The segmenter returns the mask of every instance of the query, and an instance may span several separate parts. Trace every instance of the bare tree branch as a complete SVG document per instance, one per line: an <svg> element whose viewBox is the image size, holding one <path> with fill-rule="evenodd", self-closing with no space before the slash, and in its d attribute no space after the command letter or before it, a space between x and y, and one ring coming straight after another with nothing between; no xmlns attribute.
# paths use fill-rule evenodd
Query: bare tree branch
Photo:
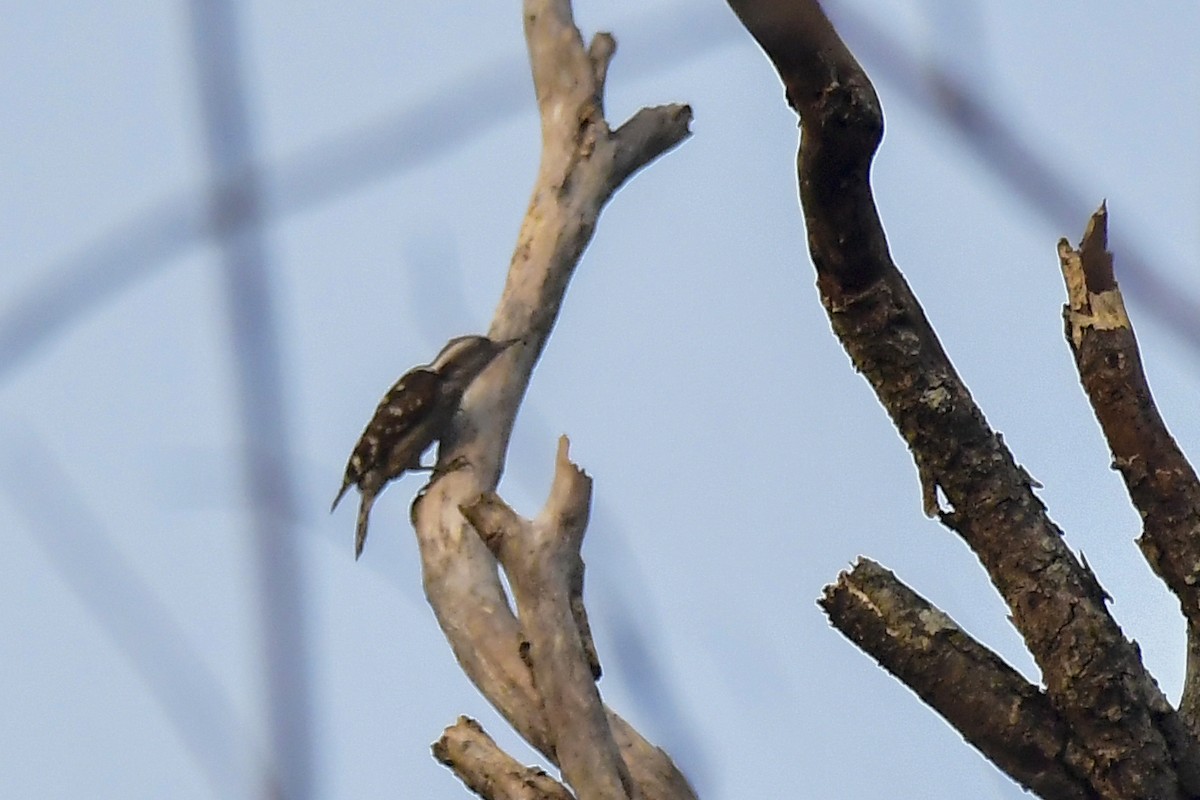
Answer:
<svg viewBox="0 0 1200 800"><path fill-rule="evenodd" d="M445 730L442 736L432 747L435 758L453 771L468 788L486 800L573 800L572 793L538 767L525 767L500 749L476 721L461 716L456 723Z"/></svg>
<svg viewBox="0 0 1200 800"><path fill-rule="evenodd" d="M837 583L827 587L820 602L834 627L881 664L956 728L967 740L1016 781L1046 800L1082 800L1095 796L1086 782L1073 773L1065 759L1069 731L1044 694L994 653L964 632L953 620L897 579L895 575L869 559L860 558L853 569L838 576Z"/></svg>
<svg viewBox="0 0 1200 800"><path fill-rule="evenodd" d="M1187 648L1185 682L1179 705L1179 713L1194 739L1200 740L1200 629L1189 625L1187 631Z"/></svg>
<svg viewBox="0 0 1200 800"><path fill-rule="evenodd" d="M554 741L557 759L567 782L582 800L629 797L633 795L630 780L611 734L592 669L593 652L577 620L584 569L580 551L588 519L592 480L568 460L568 439L560 437L554 480L546 505L534 521L521 520L496 494L487 494L462 511L500 561L510 581L527 647L526 654Z"/></svg>
<svg viewBox="0 0 1200 800"><path fill-rule="evenodd" d="M821 298L836 332L857 368L866 377L912 451L921 481L924 508L958 533L975 552L1011 610L1012 618L1042 671L1051 703L1072 730L1069 764L1104 798L1181 798L1200 791L1182 766L1195 763L1195 741L1179 734L1180 722L1142 665L1136 647L1125 638L1105 607L1105 594L1089 569L1075 558L1031 488L1031 480L986 421L948 359L913 294L892 261L869 184L869 168L883 131L882 111L870 81L814 1L729 0L732 7L777 68L802 124L797 178ZM938 508L938 490L950 501L949 511Z"/></svg>
<svg viewBox="0 0 1200 800"><path fill-rule="evenodd" d="M1084 388L1112 452L1114 468L1121 473L1133 504L1143 518L1143 531L1138 543L1149 564L1178 598L1188 625L1189 653L1195 652L1200 624L1200 483L1192 466L1174 440L1157 410L1143 368L1137 343L1114 272L1112 255L1107 249L1107 210L1103 204L1090 220L1078 250L1071 247L1065 239L1059 242L1059 256L1068 291L1068 304L1063 308L1066 333ZM1181 710L1193 736L1200 736L1200 722L1197 718L1200 690L1195 661L1191 657Z"/></svg>
<svg viewBox="0 0 1200 800"><path fill-rule="evenodd" d="M500 583L495 560L463 517L459 508L497 486L512 425L533 368L554 323L568 283L605 203L629 175L687 137L691 111L685 106L668 106L642 111L637 125L612 132L602 115L603 80L612 50L611 37L601 37L586 51L566 0L525 0L524 9L526 34L542 126L542 160L530 205L520 231L507 282L488 334L494 339L523 338L525 344L512 348L483 373L466 396L454 429L441 441L439 465L470 465L442 473L413 504L413 520L421 553L426 594L459 662L469 677L527 741L553 761L556 757L555 731L548 721L530 671L521 655L522 632ZM692 797L686 781L662 751L647 742L615 714L608 712L609 725L638 793L647 798Z"/></svg>

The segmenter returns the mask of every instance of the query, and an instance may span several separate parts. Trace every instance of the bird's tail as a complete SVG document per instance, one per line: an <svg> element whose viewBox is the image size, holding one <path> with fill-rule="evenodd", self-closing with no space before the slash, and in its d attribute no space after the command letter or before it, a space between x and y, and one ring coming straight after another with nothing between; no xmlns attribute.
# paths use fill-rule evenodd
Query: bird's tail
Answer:
<svg viewBox="0 0 1200 800"><path fill-rule="evenodd" d="M360 557L364 547L367 535L369 514L374 502L376 496L374 492L368 492L364 491L361 498L356 530L355 555L356 560Z"/></svg>
<svg viewBox="0 0 1200 800"><path fill-rule="evenodd" d="M343 484L331 506L330 513L337 509L336 508L352 483L350 479L345 479Z"/></svg>

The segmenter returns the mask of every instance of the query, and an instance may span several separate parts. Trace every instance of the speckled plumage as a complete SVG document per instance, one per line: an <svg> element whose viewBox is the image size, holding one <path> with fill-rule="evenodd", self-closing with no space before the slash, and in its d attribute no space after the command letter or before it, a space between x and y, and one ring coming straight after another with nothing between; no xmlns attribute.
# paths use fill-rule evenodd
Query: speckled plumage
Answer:
<svg viewBox="0 0 1200 800"><path fill-rule="evenodd" d="M358 485L361 495L356 531L356 559L361 553L366 539L369 514L377 496L389 482L409 471L429 469L420 465L420 456L445 433L457 410L463 394L475 378L502 352L518 340L495 342L482 336L462 336L451 340L430 364L417 367L404 374L389 390L379 404L355 446L347 464L342 486L332 504L331 511L335 509L351 485Z"/></svg>

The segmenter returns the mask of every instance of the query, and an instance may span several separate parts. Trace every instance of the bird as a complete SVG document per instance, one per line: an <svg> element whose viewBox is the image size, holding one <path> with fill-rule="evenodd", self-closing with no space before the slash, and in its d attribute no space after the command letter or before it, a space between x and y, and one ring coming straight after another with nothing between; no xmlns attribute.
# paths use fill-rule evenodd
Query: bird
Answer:
<svg viewBox="0 0 1200 800"><path fill-rule="evenodd" d="M431 363L415 367L399 378L386 393L354 447L346 467L342 485L330 508L333 513L351 485L357 485L361 496L356 528L355 559L361 556L367 534L369 513L377 497L387 484L407 472L434 469L420 465L422 453L445 435L467 388L497 356L521 340L515 339L496 341L484 336L466 335L451 339Z"/></svg>

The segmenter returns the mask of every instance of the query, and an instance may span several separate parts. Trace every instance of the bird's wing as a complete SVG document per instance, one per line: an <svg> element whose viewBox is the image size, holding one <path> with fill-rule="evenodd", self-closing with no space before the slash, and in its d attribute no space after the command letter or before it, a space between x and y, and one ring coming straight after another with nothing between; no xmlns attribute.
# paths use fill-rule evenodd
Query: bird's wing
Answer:
<svg viewBox="0 0 1200 800"><path fill-rule="evenodd" d="M377 407L372 425L378 424L381 433L390 438L417 426L435 410L437 404L440 379L437 373L424 369L415 369L404 375L388 392Z"/></svg>
<svg viewBox="0 0 1200 800"><path fill-rule="evenodd" d="M358 484L364 475L378 465L383 452L405 431L421 424L437 407L439 377L434 372L424 369L415 369L406 374L394 384L379 404L373 416L356 445L348 461L341 495L350 484Z"/></svg>

